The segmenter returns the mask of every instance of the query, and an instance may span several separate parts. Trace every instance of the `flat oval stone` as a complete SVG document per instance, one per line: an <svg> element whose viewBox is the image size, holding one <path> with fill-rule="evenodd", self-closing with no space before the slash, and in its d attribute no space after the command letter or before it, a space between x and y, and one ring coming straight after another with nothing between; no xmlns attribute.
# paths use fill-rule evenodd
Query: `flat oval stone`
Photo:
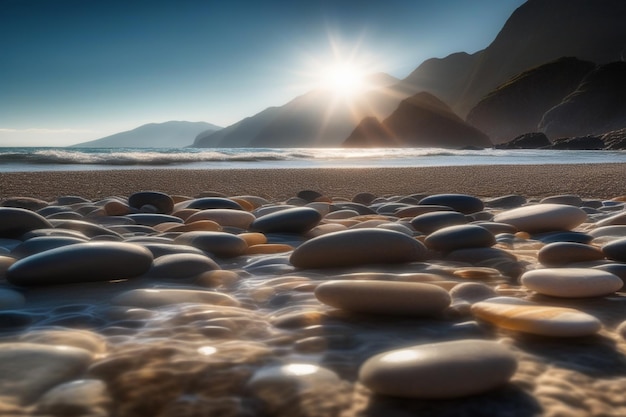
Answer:
<svg viewBox="0 0 626 417"><path fill-rule="evenodd" d="M596 222L596 226L599 227L614 225L626 225L626 212L621 212L619 213L614 215Z"/></svg>
<svg viewBox="0 0 626 417"><path fill-rule="evenodd" d="M80 232L86 236L92 238L102 236L110 236L122 239L121 235L105 227L92 223L86 221L76 220L53 220L52 223L55 228L62 229L67 229L76 231Z"/></svg>
<svg viewBox="0 0 626 417"><path fill-rule="evenodd" d="M184 208L197 209L201 210L212 209L226 209L243 210L240 204L230 199L222 197L204 197L183 202L176 205L176 209Z"/></svg>
<svg viewBox="0 0 626 417"><path fill-rule="evenodd" d="M154 260L152 268L146 275L156 278L185 278L195 276L205 272L221 269L217 263L207 256L196 254L186 253L188 254L171 254L162 256Z"/></svg>
<svg viewBox="0 0 626 417"><path fill-rule="evenodd" d="M77 410L86 411L85 415L93 414L88 412L94 410L105 410L110 408L113 402L109 395L107 387L103 381L94 379L81 379L58 385L53 388L44 394L37 403L36 412L37 415L50 415L61 416L76 415Z"/></svg>
<svg viewBox="0 0 626 417"><path fill-rule="evenodd" d="M430 249L445 252L468 248L489 247L495 244L496 240L493 234L483 227L476 225L459 225L457 226L451 226L440 229L427 236L424 241L425 245Z"/></svg>
<svg viewBox="0 0 626 417"><path fill-rule="evenodd" d="M222 306L238 306L241 304L236 299L226 294L212 291L179 289L135 289L119 294L111 300L112 304L117 305L131 306L143 308L153 308L182 303L207 304Z"/></svg>
<svg viewBox="0 0 626 417"><path fill-rule="evenodd" d="M183 233L173 241L177 244L187 245L195 247L204 251L209 252L220 258L229 258L239 256L244 254L248 247L246 241L238 236L223 232L198 231Z"/></svg>
<svg viewBox="0 0 626 417"><path fill-rule="evenodd" d="M500 387L508 382L517 369L517 361L515 355L503 345L493 341L468 339L464 340L428 344L413 346L381 353L367 360L359 370L359 381L376 393L389 396L422 399L446 399L462 397L484 393Z"/></svg>
<svg viewBox="0 0 626 417"><path fill-rule="evenodd" d="M624 239L619 239L614 241L607 244L602 247L602 251L607 258L617 261L622 262L626 262L626 238L622 238Z"/></svg>
<svg viewBox="0 0 626 417"><path fill-rule="evenodd" d="M314 238L305 242L295 249L290 258L291 264L298 268L319 268L346 267L358 265L415 262L425 260L427 251L422 243L402 233L389 230L372 228L374 229L356 229L329 233Z"/></svg>
<svg viewBox="0 0 626 417"><path fill-rule="evenodd" d="M626 264L622 263L608 263L606 264L600 265L592 267L592 269L597 269L605 271L613 274L620 278L626 286ZM618 290L619 291L624 291L624 286Z"/></svg>
<svg viewBox="0 0 626 417"><path fill-rule="evenodd" d="M75 244L45 251L22 259L13 264L7 271L7 280L13 284L20 286L61 284L102 281L132 278L144 274L151 266L153 258L149 250L139 245L117 242L89 242Z"/></svg>
<svg viewBox="0 0 626 417"><path fill-rule="evenodd" d="M584 222L587 218L587 214L579 208L567 205L555 204L536 204L536 205L521 207L503 212L494 216L494 221L513 225L520 230L533 234L538 233L554 231L571 230Z"/></svg>
<svg viewBox="0 0 626 417"><path fill-rule="evenodd" d="M626 225L612 225L599 227L588 232L588 234L594 238L605 237L626 237Z"/></svg>
<svg viewBox="0 0 626 417"><path fill-rule="evenodd" d="M569 205L578 207L582 206L583 202L580 196L574 195L556 195L552 196L546 197L540 200L540 204L558 204Z"/></svg>
<svg viewBox="0 0 626 417"><path fill-rule="evenodd" d="M511 194L509 195L501 196L486 200L484 203L487 207L506 209L509 208L515 208L524 205L528 200L523 196L515 194Z"/></svg>
<svg viewBox="0 0 626 417"><path fill-rule="evenodd" d="M288 233L303 234L315 227L321 220L322 216L317 210L307 207L290 208L265 215L254 220L250 226L250 230L265 233Z"/></svg>
<svg viewBox="0 0 626 417"><path fill-rule="evenodd" d="M556 242L547 245L540 249L538 253L538 261L542 264L548 267L552 267L563 266L571 263L580 262L586 262L604 259L604 253L598 248L593 246L580 243L568 242Z"/></svg>
<svg viewBox="0 0 626 417"><path fill-rule="evenodd" d="M623 284L622 280L618 277L608 272L596 269L588 268L547 268L545 269L539 269L526 272L520 278L522 284L528 288L541 294L557 297L570 298L596 297L609 295L615 292L621 288Z"/></svg>
<svg viewBox="0 0 626 417"><path fill-rule="evenodd" d="M430 234L442 228L450 226L466 224L469 223L465 215L455 211L436 211L419 215L413 218L410 223L415 230L425 234Z"/></svg>
<svg viewBox="0 0 626 417"><path fill-rule="evenodd" d="M447 206L457 211L465 214L469 214L481 211L484 209L484 204L480 199L474 196L463 194L436 194L424 198L419 201L419 205L438 205Z"/></svg>
<svg viewBox="0 0 626 417"><path fill-rule="evenodd" d="M390 281L362 280L334 280L324 282L316 287L315 295L319 301L330 306L349 311L360 313L419 316L433 316L442 312L450 303L451 299L447 291L435 285L423 283Z"/></svg>
<svg viewBox="0 0 626 417"><path fill-rule="evenodd" d="M597 318L581 311L570 308L537 305L520 299L509 297L497 297L473 304L471 310L475 317L483 320L505 329L538 335L554 337L577 337L593 335L601 329L602 325Z"/></svg>
<svg viewBox="0 0 626 417"><path fill-rule="evenodd" d="M66 346L60 346L26 343L1 343L0 348L0 397L16 398L20 404L29 404L35 401L38 397L51 388L59 384L72 379L84 372L92 359L91 353L83 349Z"/></svg>
<svg viewBox="0 0 626 417"><path fill-rule="evenodd" d="M19 342L32 343L44 345L70 346L83 349L90 352L95 355L102 354L107 351L107 343L104 337L91 331L74 329L43 329L39 330L30 330L19 337Z"/></svg>
<svg viewBox="0 0 626 417"><path fill-rule="evenodd" d="M18 258L22 258L48 250L79 243L84 243L88 240L75 237L63 236L41 236L26 240L11 251L11 256Z"/></svg>
<svg viewBox="0 0 626 417"><path fill-rule="evenodd" d="M143 191L141 192L137 192L131 195L128 200L128 205L133 208L140 210L143 207L148 205L156 208L156 213L169 214L173 211L174 203L172 197L164 193L155 191Z"/></svg>
<svg viewBox="0 0 626 417"><path fill-rule="evenodd" d="M19 238L25 233L35 229L52 228L51 223L42 216L32 211L20 208L8 207L0 207L0 238Z"/></svg>
<svg viewBox="0 0 626 417"><path fill-rule="evenodd" d="M254 220L256 219L254 215L246 211L227 209L212 209L208 210L203 210L193 214L187 218L186 223L189 224L201 220L210 220L215 222L222 226L227 227L227 226L236 227L242 229L248 229Z"/></svg>

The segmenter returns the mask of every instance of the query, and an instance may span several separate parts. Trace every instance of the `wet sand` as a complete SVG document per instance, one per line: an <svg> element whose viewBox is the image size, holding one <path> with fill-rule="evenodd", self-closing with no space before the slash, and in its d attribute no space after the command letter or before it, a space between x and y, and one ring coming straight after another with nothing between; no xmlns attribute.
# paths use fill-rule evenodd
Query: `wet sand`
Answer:
<svg viewBox="0 0 626 417"><path fill-rule="evenodd" d="M350 197L359 192L368 192L378 195L406 195L418 193L465 193L483 197L490 197L515 193L530 197L536 197L561 194L575 194L583 197L606 198L626 194L626 164L587 165L538 165L389 168L311 169L200 170L153 169L100 171L0 173L0 200L7 197L26 196L52 200L61 195L79 195L92 199L120 195L128 195L139 190L154 190L173 195L185 195L192 196L207 191L215 191L230 195L252 194L275 200L285 199L304 189L312 189L331 197L335 196Z"/></svg>

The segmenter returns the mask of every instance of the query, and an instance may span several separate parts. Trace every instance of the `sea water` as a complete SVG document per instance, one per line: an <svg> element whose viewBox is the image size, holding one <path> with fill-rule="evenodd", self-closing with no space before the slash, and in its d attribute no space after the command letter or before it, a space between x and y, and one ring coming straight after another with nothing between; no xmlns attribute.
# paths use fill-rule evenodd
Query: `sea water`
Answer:
<svg viewBox="0 0 626 417"><path fill-rule="evenodd" d="M5 147L0 149L0 172L136 169L153 168L197 169L319 168L347 168L406 167L437 166L489 165L572 164L626 163L626 151L576 151L554 150L504 150L494 149L472 150L456 150L436 148L371 148L365 149L323 148L209 148L65 148Z"/></svg>

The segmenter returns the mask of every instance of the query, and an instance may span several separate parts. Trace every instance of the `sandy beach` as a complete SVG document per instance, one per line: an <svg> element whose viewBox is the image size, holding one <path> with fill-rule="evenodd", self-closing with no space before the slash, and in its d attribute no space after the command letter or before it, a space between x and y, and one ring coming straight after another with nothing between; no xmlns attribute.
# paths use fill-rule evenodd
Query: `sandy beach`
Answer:
<svg viewBox="0 0 626 417"><path fill-rule="evenodd" d="M276 169L230 170L191 170L157 169L94 171L7 173L0 173L0 199L9 197L26 196L52 200L61 195L79 195L92 199L120 195L128 195L139 190L153 190L175 195L193 196L206 191L215 191L230 195L256 195L273 200L283 200L304 189L312 189L331 197L341 196L349 198L359 192L368 192L378 195L407 195L417 193L465 193L483 197L491 197L515 193L530 197L540 197L562 194L574 194L582 197L609 198L626 194L626 164L594 164L590 165L523 165L347 169Z"/></svg>
<svg viewBox="0 0 626 417"><path fill-rule="evenodd" d="M626 164L595 165L479 166L427 168L224 170L178 170L174 169L5 173L0 178L0 220L0 415L31 416L171 417L216 415L285 417L472 416L618 417L626 414L626 299L623 292L626 280ZM362 203L348 202L354 195L367 192L380 198ZM211 192L223 193L224 198L198 198ZM538 199L553 195L544 205Z"/></svg>

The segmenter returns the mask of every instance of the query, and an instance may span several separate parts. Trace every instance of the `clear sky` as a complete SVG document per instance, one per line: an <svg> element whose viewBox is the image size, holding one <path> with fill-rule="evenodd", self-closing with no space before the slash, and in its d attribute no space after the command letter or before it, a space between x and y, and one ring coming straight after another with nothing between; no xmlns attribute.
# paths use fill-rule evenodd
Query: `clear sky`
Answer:
<svg viewBox="0 0 626 417"><path fill-rule="evenodd" d="M93 139L133 128L146 123L173 120L203 121L226 126L271 106L281 105L312 88L319 79L321 69L335 61L351 60L370 70L386 72L399 78L405 77L425 59L462 51L473 53L489 45L510 15L524 0L196 0L0 0L0 146L61 146Z"/></svg>

